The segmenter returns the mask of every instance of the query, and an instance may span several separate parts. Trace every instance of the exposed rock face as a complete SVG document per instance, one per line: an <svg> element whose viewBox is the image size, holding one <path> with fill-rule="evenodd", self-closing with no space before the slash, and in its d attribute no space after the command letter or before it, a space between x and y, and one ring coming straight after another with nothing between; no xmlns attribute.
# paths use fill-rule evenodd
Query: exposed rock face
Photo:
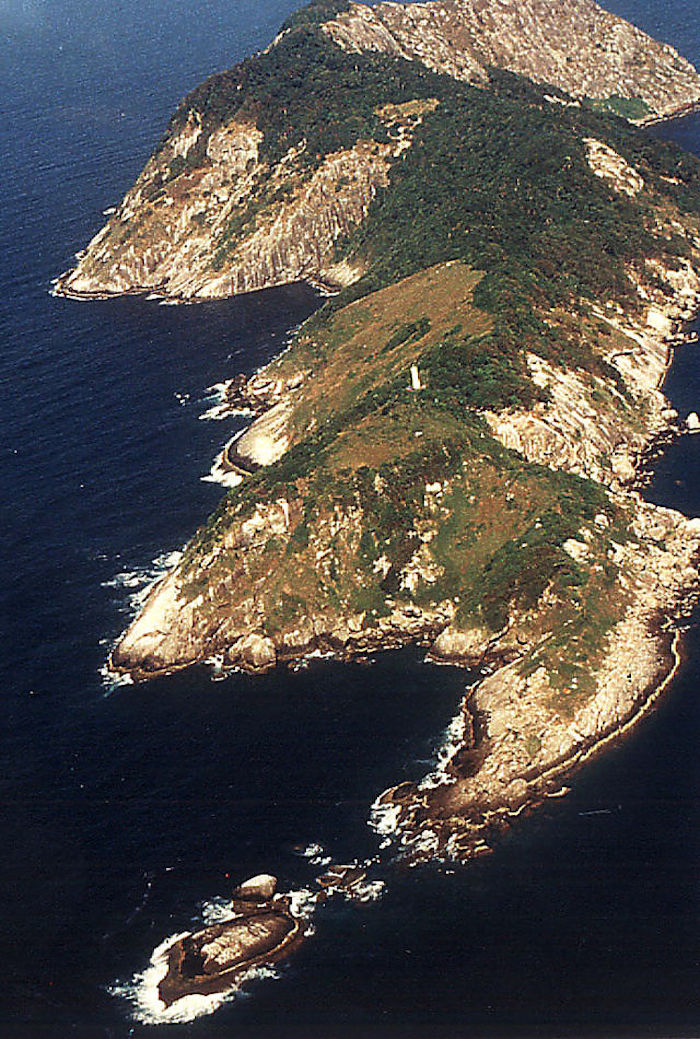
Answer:
<svg viewBox="0 0 700 1039"><path fill-rule="evenodd" d="M187 126L152 158L109 222L90 243L76 268L59 279L58 292L83 299L133 292L151 292L183 299L207 299L231 296L302 280L321 285L343 286L358 278L362 268L336 260L333 243L361 223L378 188L385 186L391 162L409 146L413 129L420 123L423 111L435 105L393 107L386 120L392 132L389 142L359 141L353 148L326 156L319 168L308 175L299 166L300 149L294 147L271 169L260 157L261 132L252 124L235 121L211 134L207 146L207 162L171 180L168 172L174 159L187 153L197 138L198 114L192 111ZM243 226L231 231L236 219Z"/></svg>
<svg viewBox="0 0 700 1039"><path fill-rule="evenodd" d="M275 646L271 639L262 635L250 634L236 640L226 653L229 664L237 664L247 670L258 672L267 670L276 664L276 651Z"/></svg>
<svg viewBox="0 0 700 1039"><path fill-rule="evenodd" d="M497 667L459 711L449 760L421 784L404 784L384 794L376 807L377 828L416 858L481 851L508 812L533 802L557 777L641 713L672 666L671 637L658 618L680 616L682 598L697 586L700 531L676 514L644 505L629 487L640 451L669 418L660 388L674 335L700 303L698 223L675 189L699 183L679 162L679 179L607 119L552 108L584 105L527 89L527 106L543 133L570 135L546 201L529 192L478 253L463 241L476 225L457 214L441 228L447 243L432 261L430 234L417 243L369 237L339 263L334 243L362 222L377 191L388 184L383 213L399 210L395 240L411 228L417 207L438 199L435 229L471 155L451 170L449 125L426 119L416 152L403 157L435 98L383 106L362 117L378 136L303 165L303 141L268 166L261 129L240 114L206 138L206 163L189 161L205 140L203 114L193 109L60 288L84 296L148 289L187 298L224 296L300 279L343 285L369 271L362 297L305 325L286 354L255 378L231 382L228 403L258 415L248 430L224 450L221 464L250 479L247 492L229 500L190 545L181 562L155 589L111 656L114 667L143 679L215 656L225 664L258 674L282 662L328 653L346 659L412 643L424 645L433 661ZM501 65L586 97L641 99L653 114L676 110L700 98L699 77L683 59L589 2L443 0L419 5L354 6L325 25L325 33L346 52L371 51L408 58L486 89L488 64ZM518 241L518 219L543 231L556 217L549 201L568 198L573 168L584 205L573 241L603 266L607 247L584 227L598 211L643 245L604 277L562 269L562 293L521 295L510 328L494 319L494 280L473 267L493 251L518 262L534 253ZM270 906L270 915L201 933L173 954L174 977L203 985L285 944L288 921ZM489 195L499 164L488 155L483 183L471 184L471 195ZM537 286L559 275L548 261L524 272ZM451 85L444 98L468 96L478 109L488 94ZM559 239L568 235L574 205L565 203ZM503 197L517 196L519 176L504 180ZM532 161L528 138L520 170L543 169ZM608 133L639 168L601 140ZM388 243L391 265L382 271L377 255ZM511 133L502 169L512 169ZM420 68L428 93L440 86ZM418 176L402 178L415 157ZM263 881L250 893L267 897Z"/></svg>
<svg viewBox="0 0 700 1039"><path fill-rule="evenodd" d="M447 763L420 784L401 784L379 797L374 809L374 825L414 861L437 855L466 858L485 850L514 811L555 790L568 770L621 731L652 703L673 666L672 632L662 630L665 617L675 614L689 584L695 584L700 535L697 521L689 521L671 510L650 506L637 499L637 514L634 527L638 540L617 549L630 599L630 607L608 637L604 659L595 677L595 695L580 702L575 688L553 689L546 666L536 667L536 657L526 670L516 660L487 677L464 703L458 725L452 726L461 734L451 747ZM476 737L470 719L478 714L482 730Z"/></svg>
<svg viewBox="0 0 700 1039"><path fill-rule="evenodd" d="M80 298L135 292L152 292L183 299L219 298L301 280L332 286L348 285L362 273L361 266L337 259L333 245L362 222L378 189L386 185L390 167L408 146L425 109L411 102L387 112L388 142L360 140L353 147L327 155L310 175L299 161L306 145L303 141L270 167L261 153L263 135L251 116L240 114L205 138L202 113L192 108L184 125L151 160L110 221L93 239L75 269L60 278L56 291ZM413 60L460 80L486 85L491 64L558 87L578 97L632 99L651 115L664 116L700 102L700 78L694 68L670 47L655 42L639 30L587 0L504 2L477 0L438 0L419 4L382 3L372 9L358 3L323 26L325 34L346 52L372 51ZM636 192L637 180L618 167L616 175ZM600 164L603 154L598 148L595 159ZM205 154L191 162L198 149Z"/></svg>
<svg viewBox="0 0 700 1039"><path fill-rule="evenodd" d="M593 310L599 319L625 337L605 358L617 370L634 395L645 401L646 415L643 424L632 422L627 403L607 384L577 371L566 371L532 355L528 359L534 381L547 391L549 400L528 411L485 412L494 435L505 445L525 455L529 460L608 483L634 480L635 459L648 441L649 435L665 427L667 403L660 389L670 356L669 340L674 328L697 312L700 305L700 275L689 262L680 263L675 271L655 260L651 265L658 278L668 286L668 294L657 293L642 319L634 320L628 315L622 316L613 305Z"/></svg>
<svg viewBox="0 0 700 1039"><path fill-rule="evenodd" d="M325 25L325 30L339 46L350 51L372 50L421 61L429 68L467 81L485 82L489 65L505 68L539 82L551 84L577 97L606 98L615 96L642 100L653 114L667 115L700 101L700 79L695 69L670 46L657 43L631 24L609 13L590 0L503 0L497 3L484 0L437 0L419 4L382 3L371 9L356 3Z"/></svg>
<svg viewBox="0 0 700 1039"><path fill-rule="evenodd" d="M277 878L270 874L259 874L245 881L236 888L234 893L235 897L246 900L261 901L265 901L270 899L274 896L277 884Z"/></svg>
<svg viewBox="0 0 700 1039"><path fill-rule="evenodd" d="M636 197L644 187L644 181L640 174L610 147L592 138L587 138L585 142L587 146L587 155L589 163L595 174L610 183L615 190L630 197Z"/></svg>

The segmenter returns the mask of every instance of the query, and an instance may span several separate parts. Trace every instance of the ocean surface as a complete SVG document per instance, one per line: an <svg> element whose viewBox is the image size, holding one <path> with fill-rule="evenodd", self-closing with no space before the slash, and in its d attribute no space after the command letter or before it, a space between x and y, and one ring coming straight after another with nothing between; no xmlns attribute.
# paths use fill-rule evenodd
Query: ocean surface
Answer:
<svg viewBox="0 0 700 1039"><path fill-rule="evenodd" d="M0 268L0 575L0 1039L145 1036L330 1037L700 1036L699 823L700 628L687 631L685 665L659 709L624 742L578 775L570 793L520 822L491 857L455 871L384 869L384 898L364 907L331 904L315 914L315 937L276 975L252 980L247 994L189 1023L154 1025L140 980L157 945L214 914L236 881L255 872L273 871L285 887L304 889L317 873L302 849L317 843L338 861L375 855L378 840L366 825L369 804L387 784L424 774L469 678L461 671L426 667L415 653L386 654L369 666L316 662L306 670L215 681L205 667L142 686L111 686L101 673L110 647L134 611L138 596L211 511L224 490L203 478L236 424L200 421L213 399L208 387L240 370L251 372L281 349L289 331L318 305L314 292L303 286L197 307L168 307L136 298L84 304L51 298L48 285L103 223L102 211L119 200L142 166L179 98L203 78L268 43L296 0L204 0L196 4L134 0L0 0L2 205ZM647 494L654 500L700 516L700 437L686 436L667 447ZM679 0L616 0L610 6L700 62L698 5ZM700 347L679 348L666 388L682 415L700 408ZM700 153L700 115L655 129Z"/></svg>

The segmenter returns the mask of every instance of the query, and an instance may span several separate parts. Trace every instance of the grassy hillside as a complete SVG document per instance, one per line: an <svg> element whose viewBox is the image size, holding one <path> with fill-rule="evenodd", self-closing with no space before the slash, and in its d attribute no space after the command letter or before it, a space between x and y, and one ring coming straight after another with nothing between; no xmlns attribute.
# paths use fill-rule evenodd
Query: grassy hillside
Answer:
<svg viewBox="0 0 700 1039"><path fill-rule="evenodd" d="M392 128L388 106L416 102L412 139L400 153L361 226L336 245L337 257L365 273L310 318L268 374L285 382L300 376L300 386L287 396L289 450L230 493L190 546L182 566L185 594L197 607L202 632L259 630L288 647L310 618L326 617L369 629L398 606L428 614L437 608L460 629L507 635L524 668L546 666L564 712L589 691L589 676L609 630L625 609L615 548L628 539L628 517L598 482L529 462L494 439L485 413L533 411L550 393L533 375L532 355L560 373L575 373L579 404L605 416L613 444L645 428L645 404L610 361L630 344L595 308L607 305L622 321L641 320L651 295L664 287L646 260L677 266L693 252L700 214L700 163L607 112L568 104L561 93L492 68L488 88L469 86L405 60L339 51L318 29L318 21L343 5L328 0L294 16L276 46L198 87L181 105L169 132L181 132L196 110L204 129L172 178L205 164L208 135L234 118L262 132L260 182L214 243L213 265L234 248L259 211L275 202L278 183L264 172L289 153L291 174L284 190L293 190L329 155L360 141L385 141ZM613 150L643 178L642 190L630 195L593 171L587 150L590 137ZM270 534L260 511L284 502L285 521ZM411 365L419 370L421 389L409 390Z"/></svg>
<svg viewBox="0 0 700 1039"><path fill-rule="evenodd" d="M276 639L312 616L365 614L368 626L399 602L424 608L445 601L453 604L458 626L500 630L517 614L520 639L537 642L556 617L570 637L587 632L561 679L570 686L571 666L584 674L610 625L619 617L624 601L615 591L616 567L608 559L612 539L625 540L625 518L596 483L529 463L496 443L478 411L483 400L528 403L537 392L517 355L499 352L492 318L472 302L483 276L458 261L428 269L306 324L293 347L269 372L282 377L304 370L305 382L294 398L292 421L296 443L277 464L259 472L233 491L189 549L185 564L187 596L209 592L206 608L226 616L226 610L254 598L266 633ZM258 545L235 542L201 572L199 561L264 503L289 502L290 528ZM582 566L563 548L569 538L578 538L586 529L590 555ZM424 389L409 390L409 365L417 364ZM540 598L548 590L544 611Z"/></svg>

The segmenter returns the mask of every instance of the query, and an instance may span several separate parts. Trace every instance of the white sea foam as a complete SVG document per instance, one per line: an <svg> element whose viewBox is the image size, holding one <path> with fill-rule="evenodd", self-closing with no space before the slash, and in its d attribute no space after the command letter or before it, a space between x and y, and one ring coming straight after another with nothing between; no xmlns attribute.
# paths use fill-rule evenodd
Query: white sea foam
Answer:
<svg viewBox="0 0 700 1039"><path fill-rule="evenodd" d="M322 845L312 842L307 845L300 853L305 858L312 860L317 856L323 853L324 849Z"/></svg>
<svg viewBox="0 0 700 1039"><path fill-rule="evenodd" d="M203 902L201 906L201 915L205 926L210 926L214 924L229 922L233 920L239 915L234 910L232 901L222 898L213 898L212 900Z"/></svg>
<svg viewBox="0 0 700 1039"><path fill-rule="evenodd" d="M226 469L224 465L225 447L216 457L209 473L200 479L204 482L209 482L218 483L226 487L231 488L238 486L243 481L243 477L238 473Z"/></svg>
<svg viewBox="0 0 700 1039"><path fill-rule="evenodd" d="M477 683L477 681L468 686L457 713L452 719L443 733L441 741L436 750L436 766L418 785L419 790L433 789L439 786L449 785L455 782L455 778L447 773L447 767L459 749L465 744L466 732L467 704L471 691Z"/></svg>
<svg viewBox="0 0 700 1039"><path fill-rule="evenodd" d="M117 688L134 684L134 680L130 674L122 674L111 670L105 662L99 669L99 673L106 691L106 695L110 694Z"/></svg>
<svg viewBox="0 0 700 1039"><path fill-rule="evenodd" d="M378 797L373 803L370 810L369 826L379 835L387 838L397 834L399 827L399 822L401 811L401 806L397 804L387 803L382 803Z"/></svg>
<svg viewBox="0 0 700 1039"><path fill-rule="evenodd" d="M372 880L370 881L365 881L355 885L353 889L354 893L353 895L354 899L363 903L368 903L377 901L381 899L386 889L386 885L384 881L380 880Z"/></svg>
<svg viewBox="0 0 700 1039"><path fill-rule="evenodd" d="M287 893L286 897L289 898L289 910L292 915L298 919L306 921L310 921L314 915L317 905L318 894L306 888L302 888ZM310 933L308 930L304 933Z"/></svg>
<svg viewBox="0 0 700 1039"><path fill-rule="evenodd" d="M248 408L233 408L226 400L226 393L234 380L226 380L206 387L206 395L200 403L207 403L212 405L199 416L199 420L220 421L235 416L253 416L254 412Z"/></svg>
<svg viewBox="0 0 700 1039"><path fill-rule="evenodd" d="M383 880L366 880L353 883L350 888L332 886L326 889L328 895L340 895L346 900L353 903L367 904L379 901L383 896L387 886Z"/></svg>
<svg viewBox="0 0 700 1039"><path fill-rule="evenodd" d="M242 996L241 986L254 979L273 978L279 976L272 968L264 967L253 968L240 976L236 986L224 992L210 995L190 995L179 999L168 1008L160 998L158 988L168 971L167 956L169 951L176 942L187 936L192 932L182 932L166 939L154 950L148 967L142 972L137 974L128 982L119 982L110 987L111 994L125 998L131 1005L131 1015L134 1020L145 1025L187 1023L213 1012L226 1002L230 1002Z"/></svg>
<svg viewBox="0 0 700 1039"><path fill-rule="evenodd" d="M327 854L326 849L321 845L317 843L310 843L300 853L303 857L308 859L312 865L324 868L328 866L332 861L331 856Z"/></svg>
<svg viewBox="0 0 700 1039"><path fill-rule="evenodd" d="M210 678L212 682L217 682L226 680L236 669L232 667L224 665L224 657L220 653L206 658L203 662L210 670Z"/></svg>
<svg viewBox="0 0 700 1039"><path fill-rule="evenodd" d="M129 612L136 612L148 596L154 584L179 563L183 554L181 550L176 550L161 554L150 563L145 566L119 572L107 581L102 582L102 587L124 590L128 591L127 602Z"/></svg>

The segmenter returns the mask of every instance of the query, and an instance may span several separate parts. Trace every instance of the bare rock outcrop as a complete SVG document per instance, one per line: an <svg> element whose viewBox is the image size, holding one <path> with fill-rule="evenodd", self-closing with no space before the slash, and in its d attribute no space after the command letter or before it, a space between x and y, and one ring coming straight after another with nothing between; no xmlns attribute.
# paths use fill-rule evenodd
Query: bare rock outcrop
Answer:
<svg viewBox="0 0 700 1039"><path fill-rule="evenodd" d="M495 65L557 87L574 96L601 99L615 97L640 100L657 116L664 116L700 102L700 78L694 67L671 47L657 42L629 23L603 9L591 0L564 0L555 4L545 0L502 0L490 3L483 0L435 0L419 4L381 3L371 9L355 2L323 27L338 45L349 51L371 50L420 61L432 70L477 83L487 80L487 66Z"/></svg>
<svg viewBox="0 0 700 1039"><path fill-rule="evenodd" d="M677 665L676 636L665 621L681 612L689 587L697 587L697 561L700 550L700 525L671 510L650 506L636 497L635 540L617 548L617 555L630 599L626 612L610 632L595 675L593 696L579 696L575 679L566 686L554 686L547 666L537 666L537 648L529 655L527 668L518 659L489 674L464 700L438 769L418 784L404 783L381 794L373 808L373 826L412 862L435 856L465 859L484 852L512 816L557 788L571 769L621 734L654 704ZM472 717L480 718L479 732L475 732Z"/></svg>
<svg viewBox="0 0 700 1039"><path fill-rule="evenodd" d="M293 148L271 168L261 154L262 134L254 124L236 119L211 134L207 144L206 161L172 178L173 163L197 142L200 118L193 110L185 127L152 159L109 221L90 243L75 268L58 279L56 293L86 299L143 291L186 300L227 297L302 280L318 285L343 286L361 275L362 267L338 260L334 253L334 242L362 222L378 189L386 185L391 162L409 146L412 133L434 101L392 106L385 119L392 132L388 142L360 140L351 148L327 155L312 173L303 169L298 161L304 147Z"/></svg>

